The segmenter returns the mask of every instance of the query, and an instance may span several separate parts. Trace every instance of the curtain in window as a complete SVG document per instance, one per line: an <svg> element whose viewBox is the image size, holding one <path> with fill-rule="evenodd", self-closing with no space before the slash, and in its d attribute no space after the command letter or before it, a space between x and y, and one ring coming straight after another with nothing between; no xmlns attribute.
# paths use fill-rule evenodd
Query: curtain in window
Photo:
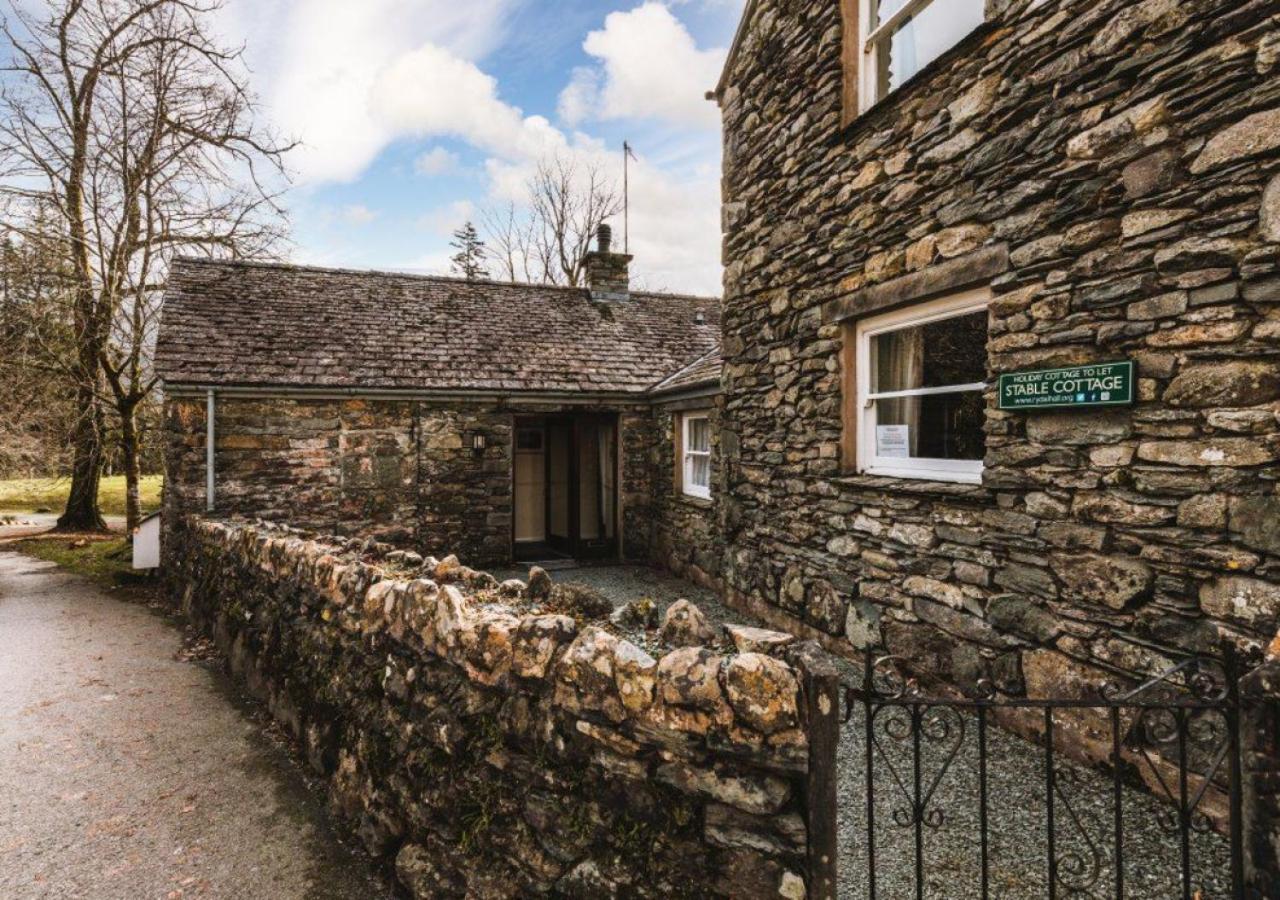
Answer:
<svg viewBox="0 0 1280 900"><path fill-rule="evenodd" d="M710 422L705 416L690 416L683 419L682 426L681 446L684 493L704 497L709 495L711 471L710 454L711 447Z"/></svg>
<svg viewBox="0 0 1280 900"><path fill-rule="evenodd" d="M879 336L875 342L877 372L878 376L876 390L884 392L914 389L923 386L925 353L923 328L908 328ZM877 401L879 407L877 421L881 424L908 425L910 456L918 456L921 397L904 397Z"/></svg>

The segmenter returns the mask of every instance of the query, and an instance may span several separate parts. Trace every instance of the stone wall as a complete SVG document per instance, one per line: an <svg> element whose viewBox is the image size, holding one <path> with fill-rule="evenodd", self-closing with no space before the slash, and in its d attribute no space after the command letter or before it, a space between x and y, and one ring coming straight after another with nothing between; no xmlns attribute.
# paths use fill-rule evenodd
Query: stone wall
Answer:
<svg viewBox="0 0 1280 900"><path fill-rule="evenodd" d="M1054 0L987 3L993 19L880 105L842 126L842 4L829 0L759 0L724 86L726 563L723 571L733 600L825 635L835 647L880 638L925 671L962 684L986 675L1007 691L1060 695L1078 683L1161 668L1169 650L1213 650L1221 636L1254 647L1275 633L1280 603L1280 54L1274 5L1260 0ZM1138 362L1137 404L1110 413L1002 414L987 395L985 472L981 486L871 478L850 469L842 417L841 350L851 308L936 293L968 276L992 287L988 373L1127 358Z"/></svg>
<svg viewBox="0 0 1280 900"><path fill-rule="evenodd" d="M221 514L265 517L336 534L374 536L435 554L456 553L473 565L492 565L510 561L512 546L512 433L516 415L548 413L548 407L486 401L468 403L358 399L253 399L222 395L217 398L215 417L216 511ZM623 554L629 560L650 558L653 420L648 405L637 404L606 410L619 413L623 469L620 496L623 513ZM166 520L205 509L205 398L177 397L166 400ZM477 455L471 444L474 434L484 435L486 448Z"/></svg>
<svg viewBox="0 0 1280 900"><path fill-rule="evenodd" d="M652 469L654 473L652 516L653 524L652 559L656 564L700 585L718 590L722 589L723 543L720 504L724 491L723 468L720 464L720 418L719 397L703 398L655 404L653 415L655 435L652 453ZM711 498L706 500L685 495L679 486L680 438L677 430L683 412L708 412L711 429Z"/></svg>
<svg viewBox="0 0 1280 900"><path fill-rule="evenodd" d="M397 527L413 521L416 505L414 495L415 465L412 404L351 401L242 400L220 400L216 414L216 494L220 507L228 512L288 518L300 525L337 531L356 523L368 530ZM166 406L166 507L178 513L205 507L205 467L206 405L204 399L171 399Z"/></svg>
<svg viewBox="0 0 1280 900"><path fill-rule="evenodd" d="M333 810L372 854L393 864L399 881L414 897L662 897L804 898L807 834L803 792L809 761L803 678L782 652L733 652L723 637L673 651L646 640L654 655L616 633L608 620L595 621L541 573L526 584L496 581L449 558L437 563L370 540L315 540L294 529L189 517L176 524L166 576L174 599L226 654L232 670L297 742L308 763L326 782Z"/></svg>
<svg viewBox="0 0 1280 900"><path fill-rule="evenodd" d="M661 482L652 468L652 448L656 439L653 420L647 407L629 410L620 417L619 436L622 459L620 494L623 522L622 554L624 558L634 560L648 560L654 535L653 522L653 491Z"/></svg>

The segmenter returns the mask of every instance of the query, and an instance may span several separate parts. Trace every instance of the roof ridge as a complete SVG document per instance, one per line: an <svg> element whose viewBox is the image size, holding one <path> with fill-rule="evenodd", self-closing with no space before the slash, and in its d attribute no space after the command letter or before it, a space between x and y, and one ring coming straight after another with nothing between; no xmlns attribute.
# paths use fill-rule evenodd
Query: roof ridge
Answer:
<svg viewBox="0 0 1280 900"><path fill-rule="evenodd" d="M587 288L562 285L488 279L476 279L385 269L360 269L295 263L270 260L236 259L216 259L205 257L179 255L174 257L173 264L182 263L211 266L228 266L364 276L386 276L456 284L522 288L532 288L586 294ZM664 291L632 290L632 295L721 302L721 296Z"/></svg>

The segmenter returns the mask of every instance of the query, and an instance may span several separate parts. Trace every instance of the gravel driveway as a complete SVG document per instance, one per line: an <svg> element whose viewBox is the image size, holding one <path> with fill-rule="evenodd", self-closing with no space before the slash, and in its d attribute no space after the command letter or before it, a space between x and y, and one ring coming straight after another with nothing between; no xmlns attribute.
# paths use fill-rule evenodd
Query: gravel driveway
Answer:
<svg viewBox="0 0 1280 900"><path fill-rule="evenodd" d="M268 740L219 671L175 658L182 646L178 630L141 605L127 603L47 563L0 550L0 770L0 898L80 898L132 900L136 898L317 898L377 898L387 896L363 861L341 845L327 827L323 809L281 747Z"/></svg>
<svg viewBox="0 0 1280 900"><path fill-rule="evenodd" d="M988 764L990 896L1002 900L1041 900L1048 897L1045 750L998 728L988 727ZM925 897L953 900L980 896L979 767L976 718L966 715L964 740L957 740L957 714L951 712L951 737L937 743L922 741L922 782L927 789L950 747L960 745L929 806L944 816L939 828L924 828ZM1113 784L1111 778L1057 758L1054 770L1071 809L1059 796L1055 801L1055 841L1062 883L1091 884L1092 889L1074 894L1060 888L1057 895L1102 899L1115 897L1113 861ZM1134 900L1168 900L1181 896L1179 838L1162 831L1156 814L1167 808L1146 792L1126 789L1122 797L1125 897ZM867 866L865 716L860 706L842 732L839 752L841 900L867 898ZM875 843L878 898L915 897L914 828L895 825L892 814L906 798L881 754L875 754ZM1205 900L1230 896L1230 868L1227 841L1214 832L1192 837L1193 886ZM912 784L912 744L896 741L879 727L887 709L876 716L880 744L908 790ZM1081 864L1078 874L1072 872L1073 860ZM1099 858L1090 851L1091 843L1099 849Z"/></svg>
<svg viewBox="0 0 1280 900"><path fill-rule="evenodd" d="M999 900L1039 900L1048 896L1045 770L1044 749L993 726L988 728L988 763L990 896ZM968 718L964 737L929 806L944 814L940 827L924 829L925 897L946 900L980 896L977 720ZM1057 799L1055 832L1060 871L1076 883L1088 882L1094 874L1090 841L1100 849L1093 889L1072 896L1100 899L1114 897L1112 779L1058 758L1055 769L1072 810ZM1177 836L1168 835L1157 825L1157 813L1167 808L1145 792L1126 789L1122 798L1126 899L1163 900L1180 896L1180 850ZM841 900L862 900L867 897L867 869L865 721L860 707L842 732L839 754ZM585 583L603 592L616 607L643 597L653 598L662 610L678 597L696 603L713 623L762 624L719 603L711 592L655 569L638 566L605 566L552 571L554 581ZM882 756L875 757L877 898L903 900L915 897L914 828L895 826L891 814L904 798ZM1229 861L1227 841L1215 832L1192 836L1193 882L1205 899L1229 896ZM911 785L911 744L905 742L888 751L905 785ZM922 775L926 787L942 763L941 745L924 742ZM860 677L859 667L840 663L849 681ZM526 568L494 573L499 577L527 577ZM1076 859L1084 866L1074 879L1069 868ZM1077 830L1071 811L1084 829Z"/></svg>

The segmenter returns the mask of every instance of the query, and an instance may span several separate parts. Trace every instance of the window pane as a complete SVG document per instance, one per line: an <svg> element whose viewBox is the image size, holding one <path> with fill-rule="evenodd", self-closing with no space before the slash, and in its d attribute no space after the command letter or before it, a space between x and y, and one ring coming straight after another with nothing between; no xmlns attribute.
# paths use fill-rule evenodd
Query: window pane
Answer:
<svg viewBox="0 0 1280 900"><path fill-rule="evenodd" d="M879 92L881 97L896 89L965 36L984 21L985 0L934 0L904 23L879 47L880 79ZM905 5L906 0L885 0L879 6L878 24Z"/></svg>
<svg viewBox="0 0 1280 900"><path fill-rule="evenodd" d="M877 5L877 13L874 17L873 28L877 26L905 6L908 0L881 0Z"/></svg>
<svg viewBox="0 0 1280 900"><path fill-rule="evenodd" d="M517 429L516 450L537 451L542 450L543 442L543 432L539 429L525 428Z"/></svg>
<svg viewBox="0 0 1280 900"><path fill-rule="evenodd" d="M709 420L705 418L693 418L687 420L688 450L698 452L709 452L710 448Z"/></svg>
<svg viewBox="0 0 1280 900"><path fill-rule="evenodd" d="M710 484L710 456L691 456L691 485L695 487L704 488L708 488Z"/></svg>
<svg viewBox="0 0 1280 900"><path fill-rule="evenodd" d="M872 393L977 383L986 380L987 362L987 311L976 312L874 336L870 342L871 349Z"/></svg>
<svg viewBox="0 0 1280 900"><path fill-rule="evenodd" d="M984 422L984 402L982 392L972 391L876 401L876 456L958 460L982 460L985 451Z"/></svg>

